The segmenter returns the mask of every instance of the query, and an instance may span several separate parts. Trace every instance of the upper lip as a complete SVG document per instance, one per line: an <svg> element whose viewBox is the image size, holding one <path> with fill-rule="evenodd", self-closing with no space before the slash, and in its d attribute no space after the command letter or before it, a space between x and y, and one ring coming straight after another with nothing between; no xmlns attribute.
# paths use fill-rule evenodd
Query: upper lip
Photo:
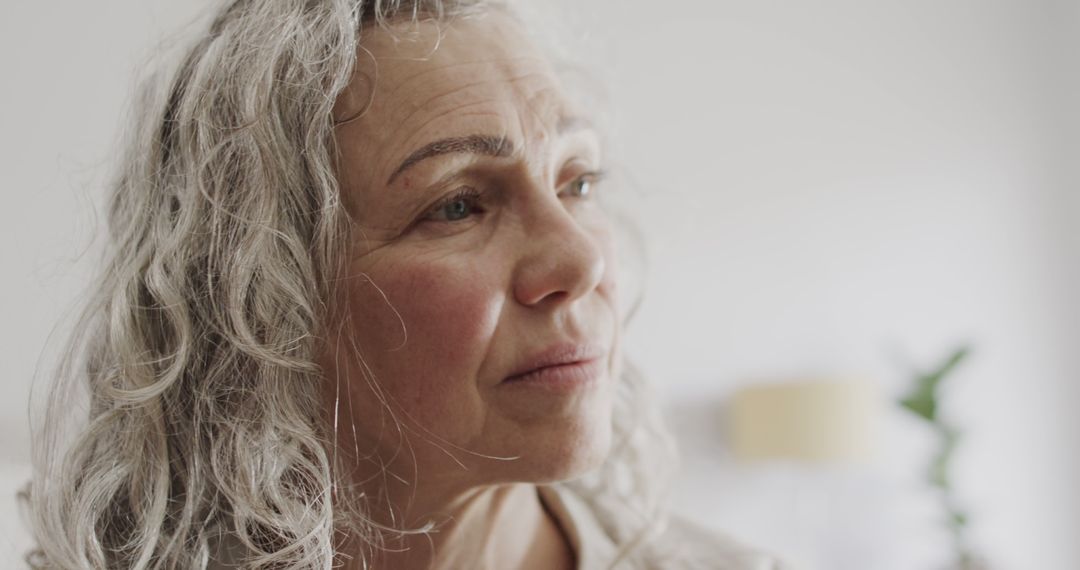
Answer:
<svg viewBox="0 0 1080 570"><path fill-rule="evenodd" d="M591 361L602 357L606 351L600 346L590 343L565 342L552 345L541 351L520 360L513 370L504 380L509 380L536 370L547 367L572 364Z"/></svg>

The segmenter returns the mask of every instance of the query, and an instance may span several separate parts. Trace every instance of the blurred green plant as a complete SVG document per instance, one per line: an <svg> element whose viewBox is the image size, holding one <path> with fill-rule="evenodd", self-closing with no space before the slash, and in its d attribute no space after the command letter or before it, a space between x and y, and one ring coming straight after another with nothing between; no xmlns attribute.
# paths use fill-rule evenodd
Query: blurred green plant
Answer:
<svg viewBox="0 0 1080 570"><path fill-rule="evenodd" d="M931 372L916 375L914 388L911 393L898 401L901 407L927 423L937 436L938 446L928 468L927 479L931 486L938 491L944 513L944 523L952 535L955 552L955 569L960 570L986 570L987 566L972 550L968 541L967 530L970 522L968 513L958 506L953 486L949 476L951 462L961 437L961 431L943 419L940 413L941 405L941 389L944 382L967 357L971 351L969 346L961 346L955 350L938 366Z"/></svg>

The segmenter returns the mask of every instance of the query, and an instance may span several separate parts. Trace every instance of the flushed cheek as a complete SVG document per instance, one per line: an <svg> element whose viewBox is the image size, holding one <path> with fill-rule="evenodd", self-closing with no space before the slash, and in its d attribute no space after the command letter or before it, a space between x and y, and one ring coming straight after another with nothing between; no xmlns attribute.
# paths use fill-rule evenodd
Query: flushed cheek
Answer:
<svg viewBox="0 0 1080 570"><path fill-rule="evenodd" d="M350 299L354 317L354 333L365 357L383 388L410 416L424 427L458 443L464 443L480 433L485 416L484 403L480 397L477 374L491 341L504 296L494 276L494 268L485 266L477 260L443 258L432 260L417 257L382 266L367 282L359 281L353 286Z"/></svg>

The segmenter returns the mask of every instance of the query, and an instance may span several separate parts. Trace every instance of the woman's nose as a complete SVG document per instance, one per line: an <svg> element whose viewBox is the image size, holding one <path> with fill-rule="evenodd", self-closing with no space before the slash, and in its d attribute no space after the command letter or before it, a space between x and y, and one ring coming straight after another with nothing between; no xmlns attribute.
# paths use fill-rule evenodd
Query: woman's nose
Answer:
<svg viewBox="0 0 1080 570"><path fill-rule="evenodd" d="M602 281L606 268L606 261L604 251L597 238L560 202L548 202L526 220L524 226L522 251L514 275L514 294L517 301L523 305L534 306L553 303L558 304L574 300L597 288Z"/></svg>

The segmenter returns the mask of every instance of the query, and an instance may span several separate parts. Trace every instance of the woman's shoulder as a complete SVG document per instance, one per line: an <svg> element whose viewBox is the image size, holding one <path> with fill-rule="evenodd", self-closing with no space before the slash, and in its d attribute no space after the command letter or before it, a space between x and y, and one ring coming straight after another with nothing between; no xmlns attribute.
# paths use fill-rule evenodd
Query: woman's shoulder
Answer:
<svg viewBox="0 0 1080 570"><path fill-rule="evenodd" d="M660 540L667 545L681 564L681 568L700 568L742 570L795 570L777 556L747 544L726 533L710 529L690 519L678 514L671 514L666 530Z"/></svg>
<svg viewBox="0 0 1080 570"><path fill-rule="evenodd" d="M666 525L660 525L661 531L625 565L612 565L625 545L619 527L622 522L617 509L610 510L591 503L587 498L562 485L540 487L541 497L561 523L577 554L579 570L633 567L693 570L796 570L775 555L753 547L725 533L712 530L679 514L670 514Z"/></svg>

